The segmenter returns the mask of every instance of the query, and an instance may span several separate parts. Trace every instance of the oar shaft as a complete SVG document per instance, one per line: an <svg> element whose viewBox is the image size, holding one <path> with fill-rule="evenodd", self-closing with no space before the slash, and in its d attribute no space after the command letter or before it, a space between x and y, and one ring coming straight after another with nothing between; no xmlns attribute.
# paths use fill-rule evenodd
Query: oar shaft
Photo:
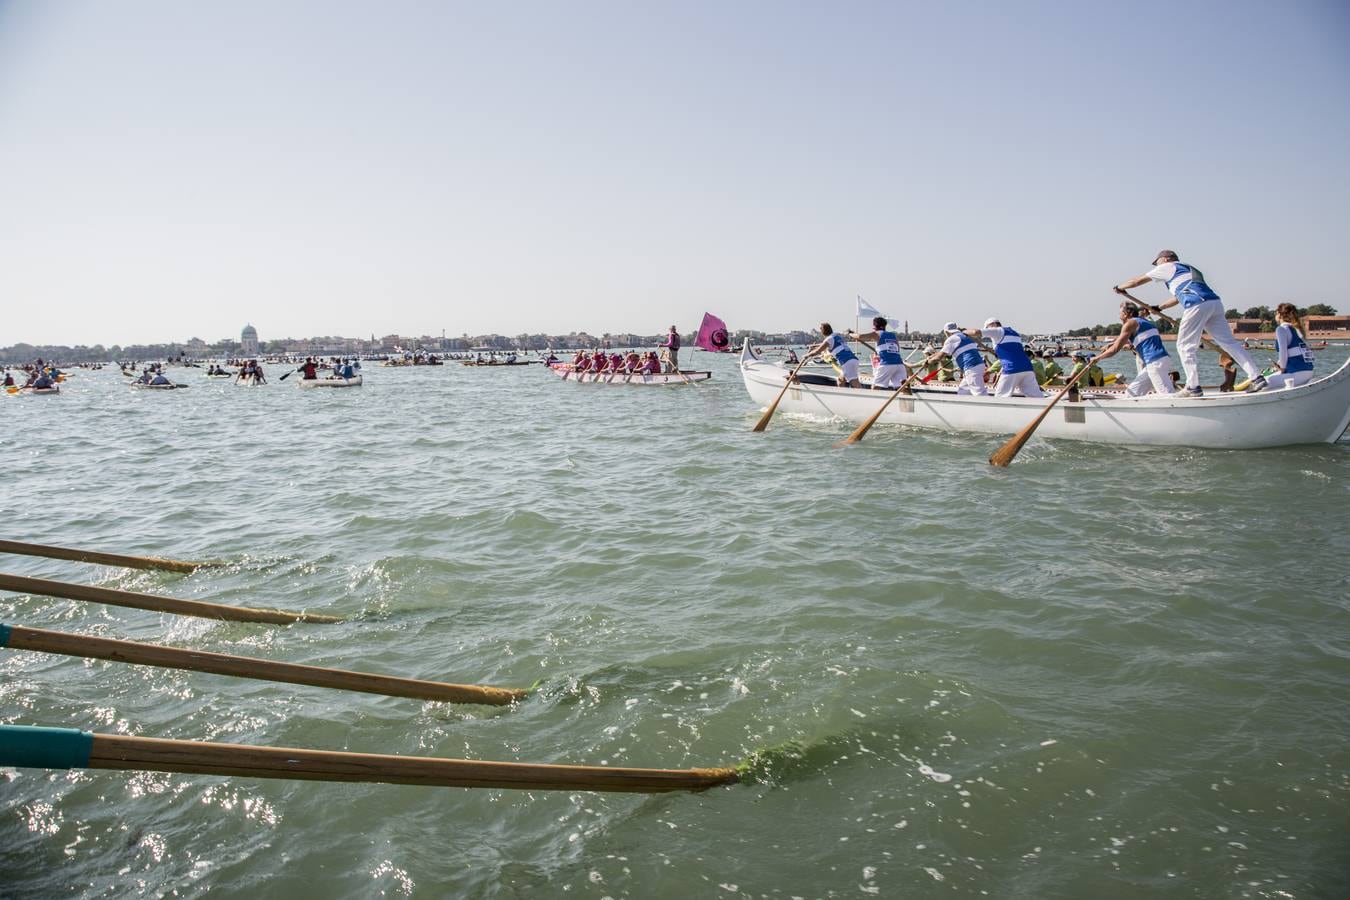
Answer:
<svg viewBox="0 0 1350 900"><path fill-rule="evenodd" d="M339 617L309 613L295 613L278 610L233 606L61 582L0 573L0 590L34 594L175 614L231 621L282 624L298 622L319 623L334 623L342 621Z"/></svg>
<svg viewBox="0 0 1350 900"><path fill-rule="evenodd" d="M454 684L281 662L211 652L188 650L142 643L0 624L0 647L34 651L142 665L197 671L228 676L306 685L391 696L459 703L506 705L525 696L525 691L470 685Z"/></svg>
<svg viewBox="0 0 1350 900"><path fill-rule="evenodd" d="M729 767L679 770L530 764L325 751L93 734L73 730L4 725L0 727L0 764L44 768L80 768L167 772L263 778L533 790L575 790L644 793L699 790L737 781L737 772Z"/></svg>
<svg viewBox="0 0 1350 900"><path fill-rule="evenodd" d="M0 552L83 562L112 566L190 573L200 567L213 565L209 563L171 560L156 557L134 556L5 540L0 540Z"/></svg>

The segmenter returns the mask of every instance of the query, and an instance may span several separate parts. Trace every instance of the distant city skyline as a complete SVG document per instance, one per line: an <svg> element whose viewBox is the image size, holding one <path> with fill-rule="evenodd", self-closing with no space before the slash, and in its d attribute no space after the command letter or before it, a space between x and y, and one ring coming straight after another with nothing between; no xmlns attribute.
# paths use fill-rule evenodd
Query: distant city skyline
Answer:
<svg viewBox="0 0 1350 900"><path fill-rule="evenodd" d="M236 334L243 320L270 334L662 332L670 323L693 329L706 309L736 328L790 330L851 321L855 294L918 330L999 317L1026 332L1052 332L1112 318L1111 285L1142 272L1164 246L1199 266L1232 309L1279 303L1350 305L1341 293L1350 174L1350 8L1337 3L1159 2L1092 6L1060 2L978 7L891 2L829 7L772 3L370 4L327 2L184 4L160 0L0 4L0 254L1 344L161 342Z"/></svg>

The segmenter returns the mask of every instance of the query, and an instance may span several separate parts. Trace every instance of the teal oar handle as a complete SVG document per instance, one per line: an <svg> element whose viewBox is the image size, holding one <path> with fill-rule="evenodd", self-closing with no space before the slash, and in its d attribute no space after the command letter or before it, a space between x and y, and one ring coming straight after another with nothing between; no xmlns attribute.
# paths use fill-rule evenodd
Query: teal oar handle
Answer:
<svg viewBox="0 0 1350 900"><path fill-rule="evenodd" d="M12 725L0 725L0 766L58 769L85 768L89 765L93 744L93 734L76 729Z"/></svg>

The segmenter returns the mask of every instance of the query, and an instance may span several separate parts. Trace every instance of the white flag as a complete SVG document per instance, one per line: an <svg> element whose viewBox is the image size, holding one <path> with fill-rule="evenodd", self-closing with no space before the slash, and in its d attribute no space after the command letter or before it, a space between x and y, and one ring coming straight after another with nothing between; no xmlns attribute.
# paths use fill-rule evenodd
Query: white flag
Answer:
<svg viewBox="0 0 1350 900"><path fill-rule="evenodd" d="M857 309L856 317L860 319L866 318L870 321L873 318L878 316L887 318L888 326L888 330L895 331L899 330L899 320L890 318L863 300L860 295L856 295Z"/></svg>
<svg viewBox="0 0 1350 900"><path fill-rule="evenodd" d="M859 295L856 296L857 307L856 318L870 318L878 316L884 316L884 314L870 305Z"/></svg>

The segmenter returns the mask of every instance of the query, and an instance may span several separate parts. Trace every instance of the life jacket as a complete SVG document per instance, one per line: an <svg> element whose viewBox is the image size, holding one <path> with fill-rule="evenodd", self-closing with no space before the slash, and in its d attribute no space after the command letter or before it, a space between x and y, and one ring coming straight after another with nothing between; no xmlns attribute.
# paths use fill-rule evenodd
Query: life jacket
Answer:
<svg viewBox="0 0 1350 900"><path fill-rule="evenodd" d="M1131 342L1135 350L1139 355L1144 365L1148 365L1161 359L1169 358L1169 354L1163 344L1157 327L1152 321L1142 318L1136 318L1136 331Z"/></svg>
<svg viewBox="0 0 1350 900"><path fill-rule="evenodd" d="M839 334L831 334L826 338L827 344L826 349L841 366L850 361L856 361L857 357L852 351L845 340Z"/></svg>
<svg viewBox="0 0 1350 900"><path fill-rule="evenodd" d="M1011 328L1002 327L1003 334L994 345L994 351L1001 365L1000 371L1009 375L1033 371L1033 367L1024 347L1020 334Z"/></svg>
<svg viewBox="0 0 1350 900"><path fill-rule="evenodd" d="M1282 330L1287 338L1287 360L1285 368L1286 373L1313 371L1313 358L1312 353L1303 338L1293 326L1287 323L1281 323L1277 328L1277 342Z"/></svg>

